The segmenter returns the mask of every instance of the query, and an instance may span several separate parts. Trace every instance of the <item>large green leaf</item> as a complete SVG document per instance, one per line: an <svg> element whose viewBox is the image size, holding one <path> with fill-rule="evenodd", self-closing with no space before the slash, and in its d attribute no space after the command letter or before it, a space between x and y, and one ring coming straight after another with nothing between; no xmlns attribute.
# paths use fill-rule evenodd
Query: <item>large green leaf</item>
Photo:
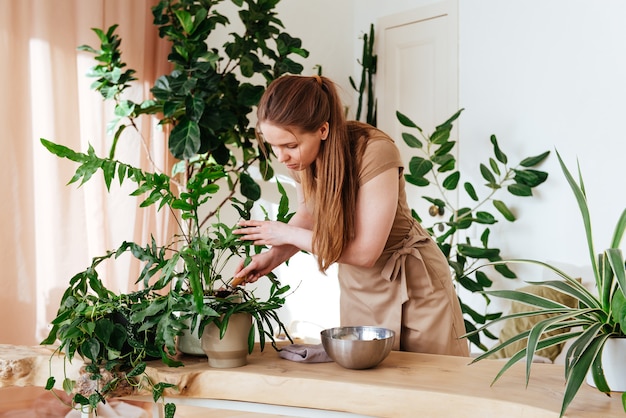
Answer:
<svg viewBox="0 0 626 418"><path fill-rule="evenodd" d="M422 148L423 144L418 138L413 135L409 133L402 133L402 137L404 141L409 147L414 148Z"/></svg>
<svg viewBox="0 0 626 418"><path fill-rule="evenodd" d="M433 167L432 161L416 156L415 156L410 159L409 164L409 170L412 177L422 177L428 173Z"/></svg>
<svg viewBox="0 0 626 418"><path fill-rule="evenodd" d="M591 225L591 220L583 185L581 177L580 179L580 185L576 182L558 152L557 153L558 160L564 175L577 201L582 218L587 241L588 252L597 287L600 288L602 287L600 274L596 258L596 254L594 246Z"/></svg>
<svg viewBox="0 0 626 418"><path fill-rule="evenodd" d="M175 158L182 159L188 159L196 155L200 147L200 129L198 123L191 120L185 120L177 125L173 128L169 138L169 147L170 151Z"/></svg>
<svg viewBox="0 0 626 418"><path fill-rule="evenodd" d="M603 324L593 324L583 332L583 334L576 339L568 351L566 363L566 386L561 409L560 416L564 415L567 408L577 393L585 379L592 364L600 352L605 342L608 335L597 334ZM578 352L578 355L570 357L570 353Z"/></svg>
<svg viewBox="0 0 626 418"><path fill-rule="evenodd" d="M455 171L447 177L446 178L442 184L443 188L447 190L455 190L457 187L460 177L460 172L456 171Z"/></svg>
<svg viewBox="0 0 626 418"><path fill-rule="evenodd" d="M619 248L621 242L625 232L626 228L626 209L624 209L619 218L615 228L611 242L610 248Z"/></svg>
<svg viewBox="0 0 626 418"><path fill-rule="evenodd" d="M242 195L251 200L255 201L259 199L261 195L261 190L260 186L256 183L252 177L246 173L241 173L240 175L241 187L241 191Z"/></svg>

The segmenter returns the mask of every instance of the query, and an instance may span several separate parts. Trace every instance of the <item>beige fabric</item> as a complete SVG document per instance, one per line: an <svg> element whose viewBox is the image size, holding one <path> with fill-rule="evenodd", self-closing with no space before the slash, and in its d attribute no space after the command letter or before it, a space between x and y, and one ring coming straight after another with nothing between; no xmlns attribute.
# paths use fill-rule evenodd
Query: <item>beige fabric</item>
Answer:
<svg viewBox="0 0 626 418"><path fill-rule="evenodd" d="M396 350L464 356L469 356L468 341L459 338L465 331L460 305L456 295L447 261L431 237L412 217L406 200L404 179L402 173L402 162L397 148L391 139L378 130L372 130L359 173L362 184L391 167L398 167L400 188L398 208L391 232L381 257L373 268L362 268L343 264L339 266L341 324L345 326L356 325L382 326L396 331Z"/></svg>
<svg viewBox="0 0 626 418"><path fill-rule="evenodd" d="M113 185L111 194L107 192L99 174L83 187L66 186L77 165L49 154L40 143L41 137L80 150L86 150L90 143L99 155L106 155L112 138L106 132L106 124L113 118L112 107L103 105L101 96L88 87L94 80L85 75L95 63L92 55L77 50L77 46L87 44L98 47L100 41L91 28L106 28L115 23L120 24L116 32L122 39L123 59L144 83L136 83L129 95L133 100L140 101L150 96L148 89L155 77L170 71L166 60L168 44L159 38L157 30L152 24L151 6L157 0L0 0L0 54L4 59L0 72L0 120L3 130L0 141L3 150L0 175L3 179L3 197L0 201L0 232L2 239L0 258L3 288L0 294L0 316L12 319L3 323L0 333L0 342L27 345L38 344L47 334L50 322L55 316L59 300L71 277L88 266L92 258L120 245L123 240L145 242L151 233L160 241L174 230L167 211L139 210L136 199L128 196L130 188ZM128 276L140 272L140 264L129 257L101 268L101 276L113 290L125 291L135 287ZM140 122L141 133L152 148L158 166L168 170L167 151L161 134L154 129L156 122L147 119ZM128 130L120 141L117 157L123 161L149 168L148 160L140 156L141 139Z"/></svg>
<svg viewBox="0 0 626 418"><path fill-rule="evenodd" d="M529 330L535 325L541 321L555 316L557 314L542 314L527 317L513 318L504 321L504 325L499 335L498 343L501 344L522 333ZM516 289L519 291L536 295L552 300L572 308L577 306L578 300L571 296L550 287L539 285L531 285ZM490 356L493 358L509 358L527 346L527 338L511 344ZM565 344L563 343L545 348L536 352L536 355L549 359L552 363L560 354ZM511 305L510 314L532 311L539 309L514 300ZM570 328L563 328L544 333L546 337L568 332Z"/></svg>

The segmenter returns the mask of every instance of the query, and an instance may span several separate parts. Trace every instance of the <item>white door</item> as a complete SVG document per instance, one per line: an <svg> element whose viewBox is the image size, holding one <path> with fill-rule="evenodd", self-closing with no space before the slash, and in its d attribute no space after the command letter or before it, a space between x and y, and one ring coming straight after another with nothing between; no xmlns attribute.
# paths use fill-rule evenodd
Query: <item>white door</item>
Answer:
<svg viewBox="0 0 626 418"><path fill-rule="evenodd" d="M412 11L381 18L378 22L376 51L378 55L377 91L378 103L378 126L393 137L400 148L406 167L412 156L417 155L418 151L407 146L402 139L401 132L410 132L417 136L417 131L403 126L397 120L396 111L403 113L423 129L424 133L430 135L436 126L445 121L458 110L458 6L456 0L444 0ZM424 195L435 197L441 196L436 191L424 188L407 185L407 193L410 207L416 210L426 226L432 225L433 220L428 213L429 203L420 197ZM450 196L456 208L457 196ZM452 133L453 139L457 134L456 127Z"/></svg>

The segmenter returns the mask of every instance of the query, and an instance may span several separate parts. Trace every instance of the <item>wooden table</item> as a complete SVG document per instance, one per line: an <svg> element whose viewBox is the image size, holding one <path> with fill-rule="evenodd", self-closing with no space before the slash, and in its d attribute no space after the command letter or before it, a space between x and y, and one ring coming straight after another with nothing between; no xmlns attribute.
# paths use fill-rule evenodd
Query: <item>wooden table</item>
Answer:
<svg viewBox="0 0 626 418"><path fill-rule="evenodd" d="M256 351L249 357L249 364L243 367L230 369L211 369L203 357L183 357L185 367L169 368L158 361L150 362L147 371L153 380L176 384L180 392L168 392L168 401L194 402L198 405L295 416L332 415L352 414L380 417L522 417L527 418L558 417L564 389L563 366L548 364L534 364L529 385L526 389L523 364L514 365L494 386L489 386L503 363L499 360L484 360L470 366L467 358L399 352L393 352L377 368L366 370L348 370L334 363L305 364L281 359L269 345L263 353ZM566 417L604 418L609 417L626 417L619 394L609 397L584 384L566 412ZM36 370L45 364L44 374L37 370L10 383L0 370L0 387L11 385L43 386L47 377L49 353L42 364L42 348L34 348L29 362ZM0 369L7 356L11 346L0 346Z"/></svg>

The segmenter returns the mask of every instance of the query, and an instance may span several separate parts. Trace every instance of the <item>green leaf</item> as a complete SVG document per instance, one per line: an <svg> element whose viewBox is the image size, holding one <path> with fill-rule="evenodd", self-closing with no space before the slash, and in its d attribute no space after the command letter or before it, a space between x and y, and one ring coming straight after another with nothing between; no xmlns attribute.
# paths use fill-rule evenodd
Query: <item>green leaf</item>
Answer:
<svg viewBox="0 0 626 418"><path fill-rule="evenodd" d="M194 28L192 15L184 10L174 10L174 13L182 27L183 31L184 31L188 34L192 34Z"/></svg>
<svg viewBox="0 0 626 418"><path fill-rule="evenodd" d="M52 376L50 376L47 380L45 387L45 390L51 390L53 389L56 382L54 377Z"/></svg>
<svg viewBox="0 0 626 418"><path fill-rule="evenodd" d="M494 156L495 154L497 160L503 164L507 164L508 159L506 155L500 149L495 135L491 135L490 139L493 145L494 151Z"/></svg>
<svg viewBox="0 0 626 418"><path fill-rule="evenodd" d="M166 403L164 407L165 414L165 418L174 418L175 416L176 408L176 404L174 403Z"/></svg>
<svg viewBox="0 0 626 418"><path fill-rule="evenodd" d="M467 182L464 183L464 188L465 190L472 200L477 201L479 200L474 187L471 183Z"/></svg>
<svg viewBox="0 0 626 418"><path fill-rule="evenodd" d="M492 170L497 176L500 176L501 174L499 167L497 163L493 158L489 158L489 163Z"/></svg>
<svg viewBox="0 0 626 418"><path fill-rule="evenodd" d="M169 147L170 151L175 158L182 159L188 159L194 156L200 148L200 128L196 121L186 120L177 125L173 128L169 138Z"/></svg>
<svg viewBox="0 0 626 418"><path fill-rule="evenodd" d="M481 271L477 271L475 275L477 281L483 288L490 287L493 283L494 282L490 279L488 277L485 273Z"/></svg>
<svg viewBox="0 0 626 418"><path fill-rule="evenodd" d="M533 167L539 164L543 161L549 156L550 152L551 151L547 151L539 155L532 157L525 158L520 164L521 166L526 167Z"/></svg>
<svg viewBox="0 0 626 418"><path fill-rule="evenodd" d="M622 240L626 227L626 208L622 213L616 225L611 242L610 248L618 248Z"/></svg>
<svg viewBox="0 0 626 418"><path fill-rule="evenodd" d="M456 171L447 177L443 180L442 186L447 190L455 190L457 187L460 177L460 172Z"/></svg>
<svg viewBox="0 0 626 418"><path fill-rule="evenodd" d="M241 190L242 195L251 200L256 201L260 198L261 194L261 189L259 185L253 180L251 176L244 172L240 174Z"/></svg>
<svg viewBox="0 0 626 418"><path fill-rule="evenodd" d="M513 279L517 278L517 275L505 264L498 264L494 266L494 269L500 273L500 274L506 278Z"/></svg>
<svg viewBox="0 0 626 418"><path fill-rule="evenodd" d="M402 133L402 137L404 141L409 147L414 148L422 148L423 144L418 138L413 135L409 133Z"/></svg>
<svg viewBox="0 0 626 418"><path fill-rule="evenodd" d="M429 180L424 177L419 177L408 174L405 174L405 179L407 182L419 187L424 187L429 185L430 184Z"/></svg>
<svg viewBox="0 0 626 418"><path fill-rule="evenodd" d="M205 108L205 104L203 99L201 97L197 96L188 95L185 99L186 114L190 121L197 122L199 121Z"/></svg>
<svg viewBox="0 0 626 418"><path fill-rule="evenodd" d="M499 200L493 200L493 204L496 209L503 215L505 219L511 222L515 221L516 219L515 215L511 212L505 203Z"/></svg>
<svg viewBox="0 0 626 418"><path fill-rule="evenodd" d="M434 152L434 156L442 156L448 154L453 149L456 144L456 141L447 141L439 146Z"/></svg>
<svg viewBox="0 0 626 418"><path fill-rule="evenodd" d="M561 416L563 416L567 408L582 385L593 362L598 355L608 335L600 337L595 337L598 330L603 324L600 323L591 325L575 343L570 349L570 351L575 348L575 344L585 342L584 350L575 363L572 363L568 374L566 369L566 377L567 381L561 409ZM594 337L591 339L583 338L586 334Z"/></svg>
<svg viewBox="0 0 626 418"><path fill-rule="evenodd" d="M570 187L576 198L583 221L587 243L588 252L597 287L602 288L599 273L591 228L591 220L586 198L583 181L579 171L580 185L578 185L563 161L559 153L557 151L557 157L563 173Z"/></svg>
<svg viewBox="0 0 626 418"><path fill-rule="evenodd" d="M452 124L460 115L464 109L465 108L462 108L459 110L443 123L440 125L436 127L436 129L445 128L452 125Z"/></svg>
<svg viewBox="0 0 626 418"><path fill-rule="evenodd" d="M611 300L611 314L613 319L615 323L619 324L621 330L626 330L626 298L623 292L618 289L615 292L615 294Z"/></svg>
<svg viewBox="0 0 626 418"><path fill-rule="evenodd" d="M493 248L482 248L469 245L465 244L458 244L457 247L460 253L465 256L468 257L480 259L481 258L491 259L499 256L500 250Z"/></svg>
<svg viewBox="0 0 626 418"><path fill-rule="evenodd" d="M545 182L548 177L548 173L541 171L529 169L524 170L514 170L515 175L514 177L514 181L521 184L524 184L530 187L536 187Z"/></svg>
<svg viewBox="0 0 626 418"><path fill-rule="evenodd" d="M487 166L481 163L480 166L480 170L481 174L485 180L487 180L488 184L491 186L495 186L497 182L495 177L492 172L491 172Z"/></svg>
<svg viewBox="0 0 626 418"><path fill-rule="evenodd" d="M81 344L81 348L80 350L81 354L85 356L93 362L97 363L100 351L101 345L99 341L95 338L90 338L86 340Z"/></svg>
<svg viewBox="0 0 626 418"><path fill-rule="evenodd" d="M495 224L497 221L493 215L487 212L483 211L477 211L476 214L476 219L478 223L485 224Z"/></svg>
<svg viewBox="0 0 626 418"><path fill-rule="evenodd" d="M131 371L127 373L127 377L131 377L130 378L138 376L144 373L147 366L146 362L141 362L135 366Z"/></svg>
<svg viewBox="0 0 626 418"><path fill-rule="evenodd" d="M438 127L437 127L435 131L431 136L430 138L430 142L434 144L443 144L447 142L450 137L450 135L452 127L443 125Z"/></svg>
<svg viewBox="0 0 626 418"><path fill-rule="evenodd" d="M422 129L417 126L413 121L399 111L396 111L396 116L398 120L402 125L418 129L419 132L422 132Z"/></svg>
<svg viewBox="0 0 626 418"><path fill-rule="evenodd" d="M413 177L421 177L428 173L432 170L433 166L432 162L428 160L417 156L413 156L409 162L409 171Z"/></svg>
<svg viewBox="0 0 626 418"><path fill-rule="evenodd" d="M507 185L507 190L512 194L518 196L532 196L532 190L529 186L521 184L512 184L508 186Z"/></svg>
<svg viewBox="0 0 626 418"><path fill-rule="evenodd" d="M108 318L103 318L95 323L95 327L94 332L97 338L101 341L106 345L109 343L109 340L114 328L114 324Z"/></svg>
<svg viewBox="0 0 626 418"><path fill-rule="evenodd" d="M90 405L90 401L84 396L79 393L78 393L74 395L73 399L74 403L82 405Z"/></svg>
<svg viewBox="0 0 626 418"><path fill-rule="evenodd" d="M72 393L76 382L69 378L64 378L62 385L64 392L69 395L70 394Z"/></svg>
<svg viewBox="0 0 626 418"><path fill-rule="evenodd" d="M447 154L439 156L432 156L431 161L435 164L441 165L437 170L437 171L442 173L448 171L454 170L456 163L456 159L451 154Z"/></svg>

